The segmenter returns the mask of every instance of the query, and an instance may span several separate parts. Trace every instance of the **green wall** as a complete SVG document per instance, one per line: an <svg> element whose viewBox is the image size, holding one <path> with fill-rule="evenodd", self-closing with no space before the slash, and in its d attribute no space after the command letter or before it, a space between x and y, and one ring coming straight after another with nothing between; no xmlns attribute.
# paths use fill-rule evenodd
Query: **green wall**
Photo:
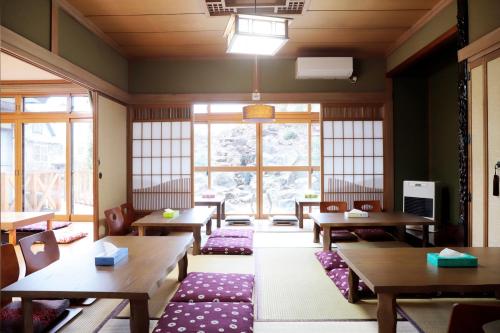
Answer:
<svg viewBox="0 0 500 333"><path fill-rule="evenodd" d="M72 17L62 10L59 11L59 54L66 59L124 90L128 90L128 61L112 48L93 33L80 24Z"/></svg>
<svg viewBox="0 0 500 333"><path fill-rule="evenodd" d="M441 60L439 67L432 71L428 77L429 124L429 180L440 181L444 188L442 213L443 211L443 221L448 221L453 224L458 223L459 209L459 177L458 172L459 168L458 159L458 95L456 82L458 82L458 67L456 54L451 53Z"/></svg>
<svg viewBox="0 0 500 333"><path fill-rule="evenodd" d="M500 27L500 0L469 0L469 41L472 42L484 35Z"/></svg>
<svg viewBox="0 0 500 333"><path fill-rule="evenodd" d="M393 105L394 141L394 182L395 210L402 210L403 180L427 180L428 174L428 143L427 82L424 77L412 76L406 77L398 77L393 79Z"/></svg>
<svg viewBox="0 0 500 333"><path fill-rule="evenodd" d="M1 8L1 25L13 31L39 45L46 49L50 49L50 26L51 0L2 0L0 4Z"/></svg>
<svg viewBox="0 0 500 333"><path fill-rule="evenodd" d="M131 93L243 93L252 91L252 75L254 63L253 59L207 60L163 60L143 60L131 61L129 67L129 87ZM358 83L352 84L347 80L295 80L295 59L262 59L258 61L261 69L260 91L265 93L294 92L364 92L385 91L385 61L381 59L355 59L355 73L358 77Z"/></svg>
<svg viewBox="0 0 500 333"><path fill-rule="evenodd" d="M398 48L387 57L387 71L390 71L420 50L454 26L456 23L457 8L455 2L453 2L434 17L425 25L413 35Z"/></svg>

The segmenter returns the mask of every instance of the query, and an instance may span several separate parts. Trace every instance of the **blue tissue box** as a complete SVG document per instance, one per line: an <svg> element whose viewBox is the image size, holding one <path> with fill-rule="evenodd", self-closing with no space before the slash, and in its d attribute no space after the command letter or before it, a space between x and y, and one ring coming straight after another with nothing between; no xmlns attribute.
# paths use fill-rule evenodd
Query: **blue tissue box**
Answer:
<svg viewBox="0 0 500 333"><path fill-rule="evenodd" d="M110 254L108 253L101 253L95 256L95 265L98 266L112 266L116 264L123 259L127 257L128 257L128 248L119 248L114 252Z"/></svg>
<svg viewBox="0 0 500 333"><path fill-rule="evenodd" d="M427 253L427 262L433 266L442 267L478 267L478 261L477 257L467 254L463 256L454 258L450 258L440 257L438 253Z"/></svg>

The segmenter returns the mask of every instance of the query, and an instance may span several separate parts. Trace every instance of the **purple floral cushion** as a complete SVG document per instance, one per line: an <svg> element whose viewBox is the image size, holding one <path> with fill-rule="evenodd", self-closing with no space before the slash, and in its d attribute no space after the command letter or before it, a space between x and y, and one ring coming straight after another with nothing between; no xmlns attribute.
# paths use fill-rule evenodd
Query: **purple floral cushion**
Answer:
<svg viewBox="0 0 500 333"><path fill-rule="evenodd" d="M391 241L395 239L389 234L382 229L380 228L370 228L362 229L364 228L359 228L354 230L355 233L362 239L368 241Z"/></svg>
<svg viewBox="0 0 500 333"><path fill-rule="evenodd" d="M347 230L331 230L331 238L332 242L340 242L342 241L347 242L358 241L358 238L353 234Z"/></svg>
<svg viewBox="0 0 500 333"><path fill-rule="evenodd" d="M248 238L213 238L211 236L201 250L202 254L217 254L240 255L249 255L253 253L253 243L252 239Z"/></svg>
<svg viewBox="0 0 500 333"><path fill-rule="evenodd" d="M249 229L217 229L212 232L212 233L210 237L213 238L253 238L253 235L254 231Z"/></svg>
<svg viewBox="0 0 500 333"><path fill-rule="evenodd" d="M328 277L332 280L337 287L341 293L346 299L348 298L349 288L348 280L349 270L348 268L337 268L333 269L327 273ZM373 294L362 280L359 280L358 288L358 292L360 297L372 297Z"/></svg>
<svg viewBox="0 0 500 333"><path fill-rule="evenodd" d="M173 302L252 302L252 297L254 282L254 276L250 274L218 273L192 272L183 280L177 291L171 300Z"/></svg>
<svg viewBox="0 0 500 333"><path fill-rule="evenodd" d="M21 228L18 228L17 231L26 232L42 232L47 230L47 222L43 221L45 222L40 222L25 226ZM53 221L52 224L52 229L54 230L63 228L71 224L71 222L61 222Z"/></svg>
<svg viewBox="0 0 500 333"><path fill-rule="evenodd" d="M69 307L69 300L65 299L63 300L39 300L33 301L33 332L43 332ZM1 332L6 333L15 333L23 331L23 326L22 303L19 301L14 301L3 307L0 311L0 322Z"/></svg>
<svg viewBox="0 0 500 333"><path fill-rule="evenodd" d="M253 305L248 303L240 303L220 302L214 303L210 302L194 303L182 303L170 302L162 315L152 333L207 332L205 333L217 332L249 333L253 331Z"/></svg>
<svg viewBox="0 0 500 333"><path fill-rule="evenodd" d="M335 268L348 268L347 264L340 257L336 251L320 251L315 253L316 256L320 263L323 267L325 270L329 271Z"/></svg>

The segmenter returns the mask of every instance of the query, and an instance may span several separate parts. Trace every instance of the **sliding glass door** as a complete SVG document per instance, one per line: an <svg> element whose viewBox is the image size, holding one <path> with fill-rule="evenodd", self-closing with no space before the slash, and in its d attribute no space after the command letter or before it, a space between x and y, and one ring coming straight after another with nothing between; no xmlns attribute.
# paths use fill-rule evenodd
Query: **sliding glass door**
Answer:
<svg viewBox="0 0 500 333"><path fill-rule="evenodd" d="M0 161L0 181L1 185L0 200L0 205L1 211L14 211L16 206L15 197L16 170L15 159L15 123L2 123L0 127L0 144L1 148Z"/></svg>

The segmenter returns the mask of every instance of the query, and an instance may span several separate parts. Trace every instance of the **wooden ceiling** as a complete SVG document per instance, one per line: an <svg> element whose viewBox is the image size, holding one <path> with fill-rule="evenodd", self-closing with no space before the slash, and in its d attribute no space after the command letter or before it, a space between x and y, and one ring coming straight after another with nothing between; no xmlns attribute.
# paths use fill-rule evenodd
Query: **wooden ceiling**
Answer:
<svg viewBox="0 0 500 333"><path fill-rule="evenodd" d="M226 42L223 36L228 20L228 16L209 16L205 0L66 0L74 7L112 39L126 55L132 58L153 58L157 57L188 58L217 58L230 57L225 53ZM367 55L384 55L391 45L418 20L437 4L440 0L306 0L302 15L285 15L293 19L289 29L290 41L277 53L279 57L346 55L360 56ZM257 4L269 2L269 0L257 0Z"/></svg>

